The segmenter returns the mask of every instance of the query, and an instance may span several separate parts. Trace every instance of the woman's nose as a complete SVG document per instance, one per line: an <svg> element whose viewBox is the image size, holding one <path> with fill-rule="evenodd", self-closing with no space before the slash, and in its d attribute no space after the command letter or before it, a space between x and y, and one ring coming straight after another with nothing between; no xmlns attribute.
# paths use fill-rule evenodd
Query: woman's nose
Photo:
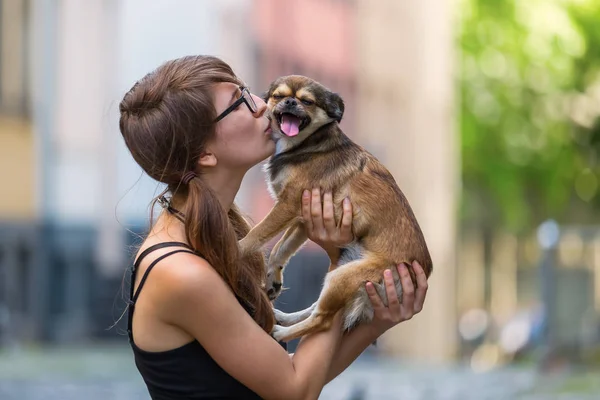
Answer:
<svg viewBox="0 0 600 400"><path fill-rule="evenodd" d="M253 94L252 95L257 106L257 111L254 115L258 118L262 116L265 112L267 108L266 104L262 98Z"/></svg>

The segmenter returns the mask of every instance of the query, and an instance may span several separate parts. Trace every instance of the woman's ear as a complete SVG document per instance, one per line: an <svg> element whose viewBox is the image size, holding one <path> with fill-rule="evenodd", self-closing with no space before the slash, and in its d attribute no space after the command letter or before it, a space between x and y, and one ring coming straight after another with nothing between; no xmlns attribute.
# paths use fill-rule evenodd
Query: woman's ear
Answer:
<svg viewBox="0 0 600 400"><path fill-rule="evenodd" d="M217 165L217 159L214 153L209 152L205 152L201 154L199 160L198 158L198 162L199 166L204 167L213 167Z"/></svg>

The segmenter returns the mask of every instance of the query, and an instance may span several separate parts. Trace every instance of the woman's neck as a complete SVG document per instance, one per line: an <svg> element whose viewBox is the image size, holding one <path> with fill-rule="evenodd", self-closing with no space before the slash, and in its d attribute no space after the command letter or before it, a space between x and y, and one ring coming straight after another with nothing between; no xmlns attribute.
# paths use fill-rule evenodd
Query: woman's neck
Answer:
<svg viewBox="0 0 600 400"><path fill-rule="evenodd" d="M148 237L153 242L159 242L174 241L187 243L184 224L176 217L166 210L163 210L150 230Z"/></svg>
<svg viewBox="0 0 600 400"><path fill-rule="evenodd" d="M204 183L209 186L218 199L225 211L228 212L232 205L239 190L244 174L224 173L210 171L202 175L199 179L203 179Z"/></svg>

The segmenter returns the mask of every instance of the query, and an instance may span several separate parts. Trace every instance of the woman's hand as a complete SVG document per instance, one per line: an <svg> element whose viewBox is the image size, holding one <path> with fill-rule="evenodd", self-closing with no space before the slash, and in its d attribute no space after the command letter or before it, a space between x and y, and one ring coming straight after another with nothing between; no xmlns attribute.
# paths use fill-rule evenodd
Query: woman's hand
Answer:
<svg viewBox="0 0 600 400"><path fill-rule="evenodd" d="M323 248L327 253L334 264L339 256L339 247L343 246L351 242L354 237L352 230L352 206L348 198L344 199L343 206L343 214L341 219L337 225L334 216L334 208L331 192L326 192L321 200L321 191L317 188L312 190L312 195L309 190L304 190L302 198L302 214L308 238Z"/></svg>
<svg viewBox="0 0 600 400"><path fill-rule="evenodd" d="M402 296L402 302L399 301L393 277L391 270L386 270L384 274L384 279L387 297L389 302L387 308L383 303L372 282L367 282L366 289L373 306L374 312L374 317L371 324L377 331L379 335L398 324L411 318L422 310L424 303L428 287L427 278L421 266L418 262L414 261L412 265L413 270L416 276L417 286L416 291L413 283L407 265L401 264L397 266L403 291Z"/></svg>

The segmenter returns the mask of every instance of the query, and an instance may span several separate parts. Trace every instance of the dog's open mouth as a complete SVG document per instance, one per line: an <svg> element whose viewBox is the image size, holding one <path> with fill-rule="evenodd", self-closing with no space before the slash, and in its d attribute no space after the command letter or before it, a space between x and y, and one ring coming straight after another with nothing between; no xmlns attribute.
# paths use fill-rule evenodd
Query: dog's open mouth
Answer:
<svg viewBox="0 0 600 400"><path fill-rule="evenodd" d="M307 126L310 122L308 118L301 118L297 116L290 113L283 113L278 116L278 123L279 121L281 131L287 136L290 137L296 136L299 132Z"/></svg>

